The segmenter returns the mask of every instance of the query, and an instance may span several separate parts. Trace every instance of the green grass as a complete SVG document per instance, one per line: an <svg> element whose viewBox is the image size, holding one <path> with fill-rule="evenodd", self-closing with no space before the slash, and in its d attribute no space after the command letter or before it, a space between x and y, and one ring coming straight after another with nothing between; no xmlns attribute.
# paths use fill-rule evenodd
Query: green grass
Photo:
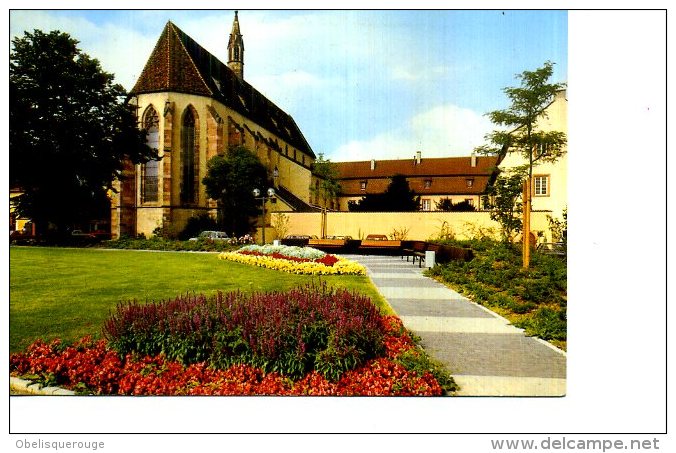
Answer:
<svg viewBox="0 0 676 453"><path fill-rule="evenodd" d="M220 260L212 253L156 252L121 250L75 249L30 247L10 247L10 352L21 351L38 337L47 341L59 337L65 342L71 342L86 335L100 336L102 323L118 302L134 299L141 301L165 299L192 292L210 294L220 291L269 291L284 290L319 279L315 277L291 274ZM365 276L325 276L321 278L330 285L358 291L369 297L385 313L392 314L392 310Z"/></svg>

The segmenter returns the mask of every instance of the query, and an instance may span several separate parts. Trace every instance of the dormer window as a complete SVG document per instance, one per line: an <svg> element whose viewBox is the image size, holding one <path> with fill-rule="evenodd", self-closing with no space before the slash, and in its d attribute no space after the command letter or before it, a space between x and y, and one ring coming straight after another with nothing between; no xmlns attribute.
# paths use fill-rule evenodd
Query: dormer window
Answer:
<svg viewBox="0 0 676 453"><path fill-rule="evenodd" d="M367 186L367 180L363 180L361 181L360 182L360 189L361 191L365 191Z"/></svg>
<svg viewBox="0 0 676 453"><path fill-rule="evenodd" d="M432 180L430 179L425 179L424 182L424 188L427 189L431 188L432 182Z"/></svg>
<svg viewBox="0 0 676 453"><path fill-rule="evenodd" d="M474 178L469 178L467 179L466 180L466 186L469 188L473 187Z"/></svg>

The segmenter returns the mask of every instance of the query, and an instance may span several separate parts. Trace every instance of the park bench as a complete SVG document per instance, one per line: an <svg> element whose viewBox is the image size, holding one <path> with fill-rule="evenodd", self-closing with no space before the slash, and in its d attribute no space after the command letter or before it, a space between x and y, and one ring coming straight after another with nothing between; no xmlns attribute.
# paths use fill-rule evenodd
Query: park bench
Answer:
<svg viewBox="0 0 676 453"><path fill-rule="evenodd" d="M373 251L386 252L399 251L401 247L401 240L389 240L386 235L372 234L368 235L363 241L362 239L359 249L363 251Z"/></svg>
<svg viewBox="0 0 676 453"><path fill-rule="evenodd" d="M308 246L316 248L323 250L326 249L333 250L340 249L344 249L351 238L349 237L337 237L329 237L322 239L310 239L308 242Z"/></svg>
<svg viewBox="0 0 676 453"><path fill-rule="evenodd" d="M415 260L418 253L423 252L423 255L427 247L427 243L423 241L406 241L402 249L402 260L405 256L408 263L409 257L413 257L413 261L415 264Z"/></svg>

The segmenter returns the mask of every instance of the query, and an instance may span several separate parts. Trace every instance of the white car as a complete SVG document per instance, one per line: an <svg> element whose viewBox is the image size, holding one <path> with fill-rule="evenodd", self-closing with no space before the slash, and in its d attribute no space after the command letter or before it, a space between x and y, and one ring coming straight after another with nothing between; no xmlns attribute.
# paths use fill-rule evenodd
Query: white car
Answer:
<svg viewBox="0 0 676 453"><path fill-rule="evenodd" d="M229 236L225 232L217 231L203 231L196 237L188 239L191 241L204 240L223 241L230 240Z"/></svg>

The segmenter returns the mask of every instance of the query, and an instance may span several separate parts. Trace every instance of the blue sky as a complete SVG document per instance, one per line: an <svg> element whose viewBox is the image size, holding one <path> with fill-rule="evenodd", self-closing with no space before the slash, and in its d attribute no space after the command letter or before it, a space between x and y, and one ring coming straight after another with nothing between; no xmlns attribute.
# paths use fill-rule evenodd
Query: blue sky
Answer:
<svg viewBox="0 0 676 453"><path fill-rule="evenodd" d="M435 11L401 10L395 11L241 10L239 16L245 47L245 79L275 103L293 116L315 152L323 153L334 161L412 157L418 149L427 157L469 155L492 127L484 115L488 111L506 107L508 103L501 89L518 83L514 76L524 70L534 70L548 60L556 62L553 82L567 82L567 13L563 11ZM10 37L21 35L26 29L61 30L79 40L83 51L99 59L104 69L116 75L116 80L128 89L133 86L166 22L170 20L213 54L225 62L227 41L234 14L232 10L205 11L159 10L32 10L10 12Z"/></svg>

